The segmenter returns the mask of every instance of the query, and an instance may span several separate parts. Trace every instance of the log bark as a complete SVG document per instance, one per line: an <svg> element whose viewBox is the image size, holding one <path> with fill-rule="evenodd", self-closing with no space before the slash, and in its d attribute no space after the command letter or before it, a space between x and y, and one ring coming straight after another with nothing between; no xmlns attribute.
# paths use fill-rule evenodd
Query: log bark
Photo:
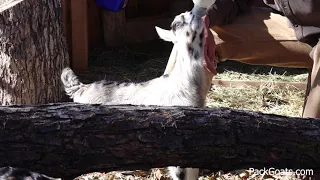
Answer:
<svg viewBox="0 0 320 180"><path fill-rule="evenodd" d="M60 81L60 75L62 68L68 65L69 61L66 42L62 27L61 18L61 0L9 0L1 1L0 8L0 62L0 105L25 104L41 104L46 103L61 102L63 95L63 90Z"/></svg>
<svg viewBox="0 0 320 180"><path fill-rule="evenodd" d="M119 169L142 169L172 165L189 166L217 170L230 170L244 168L260 168L264 167L287 168L311 168L315 170L320 167L320 120L296 118L267 114L234 110L226 108L206 109L172 107L112 106L68 104L52 104L37 106L16 106L0 107L0 166L26 167L31 170L55 177L73 177L84 173L101 170L105 171Z"/></svg>

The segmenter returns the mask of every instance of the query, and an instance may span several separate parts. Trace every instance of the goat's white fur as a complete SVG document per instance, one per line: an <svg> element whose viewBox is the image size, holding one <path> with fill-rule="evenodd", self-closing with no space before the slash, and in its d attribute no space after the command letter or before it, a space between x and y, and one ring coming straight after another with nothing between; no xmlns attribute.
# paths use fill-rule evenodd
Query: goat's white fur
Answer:
<svg viewBox="0 0 320 180"><path fill-rule="evenodd" d="M194 20L192 13L186 12L175 17L173 24L178 23L183 21L184 25L174 30L166 30L156 27L157 34L164 40L173 42L176 49L171 57L175 59L174 67L171 67L168 73L154 79L141 83L121 83L101 81L88 84L82 84L70 68L65 68L62 72L61 77L66 93L72 98L74 102L90 104L119 105L117 104L146 105L169 106L186 106L203 107L205 104L205 99L211 83L212 75L208 72L204 66L203 41L203 37L199 36L203 31L203 23L199 20ZM197 179L199 170L190 168L185 171L186 179L191 180ZM173 175L180 171L179 167L170 167L169 169L173 177L179 178ZM192 46L192 52L198 52L197 56L190 55L190 46ZM185 35L189 32L189 36ZM196 36L194 39L192 35ZM198 57L197 59L193 57Z"/></svg>

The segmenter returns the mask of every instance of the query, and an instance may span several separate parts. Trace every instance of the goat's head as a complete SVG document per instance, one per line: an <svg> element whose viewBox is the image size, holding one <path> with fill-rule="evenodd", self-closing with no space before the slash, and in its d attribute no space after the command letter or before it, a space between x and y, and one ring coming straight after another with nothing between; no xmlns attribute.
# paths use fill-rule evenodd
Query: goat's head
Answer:
<svg viewBox="0 0 320 180"><path fill-rule="evenodd" d="M171 25L171 30L166 30L156 27L156 30L161 39L166 41L170 41L174 43L174 48L169 60L165 73L166 74L172 73L174 69L183 70L184 72L184 69L173 67L197 67L195 66L177 66L177 62L183 64L187 61L191 62L194 64L202 64L203 71L191 68L193 72L191 73L192 75L201 74L200 72L204 72L203 93L203 97L205 97L210 87L212 80L213 74L208 71L204 66L205 62L203 44L204 46L204 35L205 37L204 24L205 26L203 19L197 17L191 12L187 12L179 14L175 17ZM187 59L183 57L188 56ZM193 62L198 62L194 63Z"/></svg>
<svg viewBox="0 0 320 180"><path fill-rule="evenodd" d="M203 46L204 36L204 26L203 21L201 18L197 18L192 12L187 12L179 14L175 17L171 25L171 30L165 30L158 27L156 27L156 30L161 39L172 42L175 44L183 44L187 45L188 50L190 54L191 55L196 59L198 59L201 54Z"/></svg>

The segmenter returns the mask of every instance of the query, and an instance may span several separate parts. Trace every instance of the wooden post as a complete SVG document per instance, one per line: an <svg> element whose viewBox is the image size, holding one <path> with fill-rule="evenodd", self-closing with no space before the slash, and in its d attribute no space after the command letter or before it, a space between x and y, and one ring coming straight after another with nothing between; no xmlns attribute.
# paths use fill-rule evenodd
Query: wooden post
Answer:
<svg viewBox="0 0 320 180"><path fill-rule="evenodd" d="M89 51L99 45L103 43L102 33L101 16L101 8L100 8L96 5L94 0L89 0L88 3L88 14L87 12L88 18L88 45Z"/></svg>
<svg viewBox="0 0 320 180"><path fill-rule="evenodd" d="M105 43L108 47L108 45L113 45L117 46L118 45L122 45L126 40L125 41L126 35L126 21L125 10L121 10L120 12L112 12L107 10L103 10L103 19L104 37Z"/></svg>
<svg viewBox="0 0 320 180"><path fill-rule="evenodd" d="M88 66L88 12L87 14L88 9L87 8L88 0L71 0L71 9L72 31L72 56L71 67L76 71L82 71L87 70Z"/></svg>

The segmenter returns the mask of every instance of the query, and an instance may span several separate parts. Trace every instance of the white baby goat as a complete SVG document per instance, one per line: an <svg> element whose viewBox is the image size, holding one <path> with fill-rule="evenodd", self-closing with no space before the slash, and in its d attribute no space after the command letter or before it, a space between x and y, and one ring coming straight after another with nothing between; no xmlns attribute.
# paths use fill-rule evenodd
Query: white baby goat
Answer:
<svg viewBox="0 0 320 180"><path fill-rule="evenodd" d="M183 106L204 107L206 96L211 84L212 76L206 69L204 65L205 64L203 51L204 37L204 25L202 20L196 17L190 12L186 12L175 17L171 25L172 30L166 30L156 27L156 31L161 38L166 41L170 41L174 43L174 47L177 49L176 60L174 67L170 72L159 77L142 83L122 83L101 81L88 84L82 84L70 68L65 68L62 73L61 77L66 93L72 98L74 102L92 104L115 105L123 104L140 105L175 106ZM180 174L185 173L185 179L193 179L197 177L198 169L187 169L185 172L181 169L174 167L169 168L170 173L174 179L179 179Z"/></svg>

